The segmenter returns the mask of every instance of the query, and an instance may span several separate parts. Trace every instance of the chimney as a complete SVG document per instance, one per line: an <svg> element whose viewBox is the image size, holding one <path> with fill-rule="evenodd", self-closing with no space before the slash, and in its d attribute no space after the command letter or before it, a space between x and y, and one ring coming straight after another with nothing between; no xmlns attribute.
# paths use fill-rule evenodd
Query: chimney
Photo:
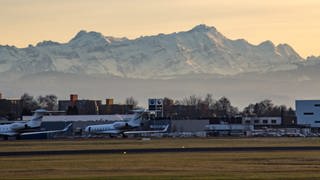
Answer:
<svg viewBox="0 0 320 180"><path fill-rule="evenodd" d="M113 99L106 99L106 105L113 105Z"/></svg>
<svg viewBox="0 0 320 180"><path fill-rule="evenodd" d="M72 105L73 107L75 105L77 100L78 100L78 95L76 94L71 94L70 97L70 102Z"/></svg>

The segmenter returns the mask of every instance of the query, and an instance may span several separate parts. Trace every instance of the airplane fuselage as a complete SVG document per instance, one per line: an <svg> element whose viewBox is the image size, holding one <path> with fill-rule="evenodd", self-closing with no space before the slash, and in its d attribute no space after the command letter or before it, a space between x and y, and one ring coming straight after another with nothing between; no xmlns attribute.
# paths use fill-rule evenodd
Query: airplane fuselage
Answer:
<svg viewBox="0 0 320 180"><path fill-rule="evenodd" d="M37 110L36 110L31 120L24 122L15 122L11 124L0 125L0 136L2 136L6 139L8 139L9 136L17 136L17 138L21 136L22 135L38 134L45 133L49 133L64 132L68 130L68 128L73 124L70 124L65 128L61 130L41 131L34 131L41 128L40 127L42 122L43 115L49 111L43 109L39 109Z"/></svg>
<svg viewBox="0 0 320 180"><path fill-rule="evenodd" d="M0 135L9 136L13 136L19 133L16 132L18 131L14 131L11 127L11 124L6 124L8 125L1 125L0 128Z"/></svg>
<svg viewBox="0 0 320 180"><path fill-rule="evenodd" d="M85 128L85 132L89 134L107 134L111 136L120 134L124 137L125 137L129 134L133 134L150 133L159 133L167 131L167 130L169 126L167 126L162 130L148 130L150 131L133 130L142 126L142 116L145 111L146 110L134 110L135 114L134 115L131 119L127 121L115 122L110 124L92 125L88 126Z"/></svg>
<svg viewBox="0 0 320 180"><path fill-rule="evenodd" d="M85 132L93 134L119 134L125 131L130 130L137 127L131 126L125 122L117 122L110 124L96 125L92 125L88 126L85 128Z"/></svg>
<svg viewBox="0 0 320 180"><path fill-rule="evenodd" d="M14 136L24 132L27 132L31 130L35 130L35 129L39 128L39 126L35 127L31 127L25 122L15 122L15 123L3 125L0 125L0 135L9 136Z"/></svg>

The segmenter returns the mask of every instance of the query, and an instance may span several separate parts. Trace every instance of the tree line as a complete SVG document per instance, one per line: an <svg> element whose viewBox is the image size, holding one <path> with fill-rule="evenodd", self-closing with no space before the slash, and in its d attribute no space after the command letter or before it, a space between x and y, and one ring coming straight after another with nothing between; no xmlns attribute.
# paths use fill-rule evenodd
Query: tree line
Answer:
<svg viewBox="0 0 320 180"><path fill-rule="evenodd" d="M295 116L295 112L292 108L285 105L275 105L270 99L266 99L255 103L251 103L242 110L244 111L239 111L238 107L232 105L231 101L226 97L224 96L218 99L214 99L212 94L206 94L204 98L196 95L192 95L188 97L185 97L181 100L173 100L169 98L164 98L164 103L172 102L174 106L175 105L185 105L194 106L198 108L204 107L208 108L208 110L212 112L214 116L230 116L228 117L239 115L251 117L276 116Z"/></svg>
<svg viewBox="0 0 320 180"><path fill-rule="evenodd" d="M43 96L41 96L41 95L35 98L35 97L28 94L29 93L24 93L20 98L22 106L22 115L32 115L32 111L41 108L53 111L58 109L58 99L56 95L51 94Z"/></svg>
<svg viewBox="0 0 320 180"><path fill-rule="evenodd" d="M193 106L197 108L206 108L212 112L216 116L233 116L237 115L250 116L280 116L284 115L289 116L293 116L296 114L292 108L285 105L275 105L271 100L267 99L255 103L251 103L247 106L241 111L236 107L232 105L231 101L226 97L224 96L218 99L214 99L212 94L207 93L203 98L199 96L195 95L188 96L180 100L174 100L167 97L164 98L164 105L172 105ZM58 110L58 99L56 95L52 94L47 95L43 96L34 97L28 94L29 93L25 93L21 96L22 110L22 115L31 115L34 110L39 108L43 108L49 110ZM133 107L138 107L138 101L131 96L125 99L124 103L129 105L133 105Z"/></svg>
<svg viewBox="0 0 320 180"><path fill-rule="evenodd" d="M57 96L53 94L49 94L49 95L35 97L27 93L24 93L20 98L21 103L22 107L22 115L32 115L32 112L35 110L40 108L45 109L50 111L54 111L58 110L58 100ZM130 105L134 106L132 107L137 107L138 105L138 101L136 100L131 96L126 98L124 103Z"/></svg>

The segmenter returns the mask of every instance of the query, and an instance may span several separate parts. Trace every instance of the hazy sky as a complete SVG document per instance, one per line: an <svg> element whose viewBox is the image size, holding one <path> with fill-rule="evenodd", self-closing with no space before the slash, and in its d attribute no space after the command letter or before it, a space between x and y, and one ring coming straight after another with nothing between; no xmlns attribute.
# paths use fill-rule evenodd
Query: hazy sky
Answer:
<svg viewBox="0 0 320 180"><path fill-rule="evenodd" d="M288 43L299 53L304 57L312 54L317 56L320 55L320 0L270 0L266 1L250 0L140 0L28 0L0 0L0 44L4 45L8 44L20 47L24 47L30 44L35 44L43 40L52 40L60 42L67 42L80 30L98 31L107 36L127 37L134 38L143 35L155 35L159 33L168 33L188 30L199 24L206 24L209 26L214 26L222 33L229 38L234 39L243 38L254 44L258 44L265 40L272 40L275 44L282 43Z"/></svg>

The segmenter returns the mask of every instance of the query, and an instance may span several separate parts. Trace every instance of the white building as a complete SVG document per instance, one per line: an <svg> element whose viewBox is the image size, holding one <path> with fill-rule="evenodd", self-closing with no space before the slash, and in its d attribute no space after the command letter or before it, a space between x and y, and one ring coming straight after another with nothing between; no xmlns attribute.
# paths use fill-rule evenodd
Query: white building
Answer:
<svg viewBox="0 0 320 180"><path fill-rule="evenodd" d="M282 123L282 118L280 117L244 117L242 120L242 124L259 125L269 125L267 126L274 125L281 125Z"/></svg>
<svg viewBox="0 0 320 180"><path fill-rule="evenodd" d="M300 125L304 125L312 127L320 127L320 100L296 100L296 108L297 124Z"/></svg>

